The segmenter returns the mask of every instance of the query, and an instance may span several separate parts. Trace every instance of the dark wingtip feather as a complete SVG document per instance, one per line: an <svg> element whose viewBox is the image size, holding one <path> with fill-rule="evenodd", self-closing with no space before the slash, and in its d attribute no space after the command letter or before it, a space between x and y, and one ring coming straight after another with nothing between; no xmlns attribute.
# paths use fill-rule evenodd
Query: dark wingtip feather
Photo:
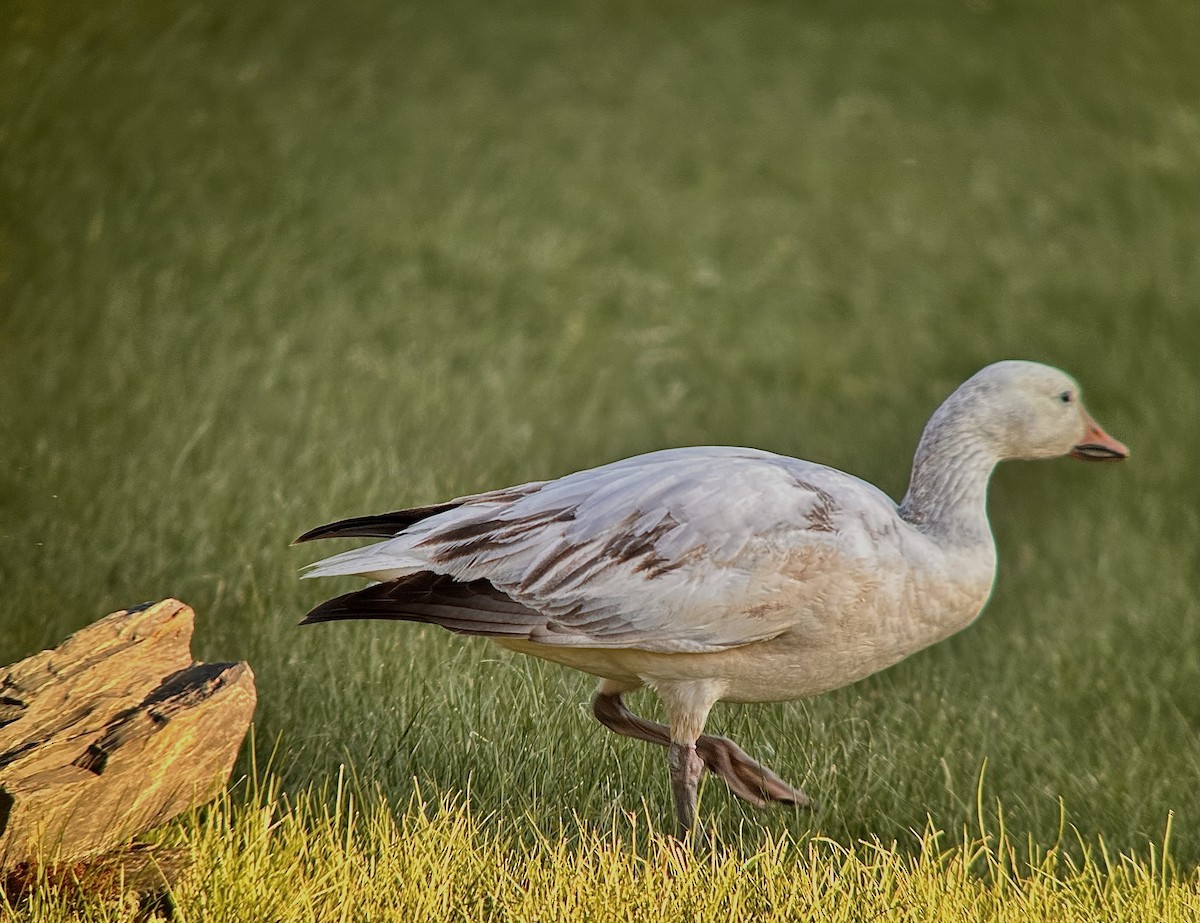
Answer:
<svg viewBox="0 0 1200 923"><path fill-rule="evenodd" d="M295 545L318 539L341 537L366 538L391 538L410 526L426 518L459 507L463 501L456 500L438 504L406 509L380 514L348 518L319 526L307 531L290 543Z"/></svg>
<svg viewBox="0 0 1200 923"><path fill-rule="evenodd" d="M355 619L389 619L431 623L461 633L489 636L528 637L532 629L545 623L546 617L512 598L483 579L462 583L447 575L424 571L401 578L377 584L327 600L307 613L299 624Z"/></svg>
<svg viewBox="0 0 1200 923"><path fill-rule="evenodd" d="M352 520L345 520L323 525L313 528L305 532L293 540L290 544L293 546L314 540L329 537L335 537L339 534L337 529Z"/></svg>
<svg viewBox="0 0 1200 923"><path fill-rule="evenodd" d="M302 626L312 624L333 620L332 616L322 614L319 610L323 607L317 607L306 614L297 624Z"/></svg>
<svg viewBox="0 0 1200 923"><path fill-rule="evenodd" d="M350 618L364 617L357 612L359 608L350 605L355 597L360 597L363 591L356 591L329 599L309 611L298 624L305 625Z"/></svg>
<svg viewBox="0 0 1200 923"><path fill-rule="evenodd" d="M405 524L391 525L398 520L388 517L399 517L400 513L355 517L326 524L310 529L295 539L291 545L295 545L318 539L341 537L364 537L387 538L392 537L403 528Z"/></svg>

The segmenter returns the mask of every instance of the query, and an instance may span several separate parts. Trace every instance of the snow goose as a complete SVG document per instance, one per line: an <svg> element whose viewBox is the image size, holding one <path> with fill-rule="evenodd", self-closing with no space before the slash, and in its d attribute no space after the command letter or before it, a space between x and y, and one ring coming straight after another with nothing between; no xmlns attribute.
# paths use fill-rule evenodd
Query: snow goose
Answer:
<svg viewBox="0 0 1200 923"><path fill-rule="evenodd" d="M1128 450L1099 427L1083 408L1076 382L1057 369L1027 361L1003 361L986 367L956 389L932 416L917 447L908 491L899 506L868 482L823 465L747 448L691 447L654 452L564 476L405 510L344 520L310 530L296 541L345 536L384 540L313 564L305 576L362 575L376 583L318 605L302 623L347 619L398 619L430 623L581 670L600 678L592 711L611 731L667 747L679 835L694 826L698 782L705 768L720 776L735 794L753 803L811 804L808 798L727 739L702 733L710 709L718 700L743 703L789 700L823 693L875 673L969 625L990 596L997 558L985 506L991 471L1000 460L1072 456L1102 460L1125 458ZM669 726L629 713L621 695L646 686L662 699Z"/></svg>

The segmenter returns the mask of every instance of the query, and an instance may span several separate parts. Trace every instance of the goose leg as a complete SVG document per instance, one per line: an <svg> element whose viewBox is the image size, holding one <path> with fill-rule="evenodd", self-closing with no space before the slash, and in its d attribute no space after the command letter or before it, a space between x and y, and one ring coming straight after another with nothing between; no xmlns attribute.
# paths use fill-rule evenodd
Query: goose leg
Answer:
<svg viewBox="0 0 1200 923"><path fill-rule="evenodd" d="M676 836L682 840L690 834L695 825L699 781L703 772L704 764L694 745L672 742L669 746L668 755L671 783L677 821Z"/></svg>
<svg viewBox="0 0 1200 923"><path fill-rule="evenodd" d="M815 805L805 794L753 759L729 738L701 734L696 741L694 750L705 768L722 778L735 795L757 806L764 806L772 802L811 808ZM673 746L669 729L664 725L636 716L627 709L619 693L607 693L602 690L593 699L593 713L599 722L615 733L667 747ZM672 756L672 778L674 790L674 767L676 758ZM684 758L678 757L682 767Z"/></svg>

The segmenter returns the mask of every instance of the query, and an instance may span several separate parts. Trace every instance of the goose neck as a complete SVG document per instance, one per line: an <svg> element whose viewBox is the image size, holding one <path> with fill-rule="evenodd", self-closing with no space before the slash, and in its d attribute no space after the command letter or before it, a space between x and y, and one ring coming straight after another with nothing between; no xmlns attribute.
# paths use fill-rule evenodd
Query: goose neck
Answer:
<svg viewBox="0 0 1200 923"><path fill-rule="evenodd" d="M991 531L987 516L986 502L989 479L998 459L986 438L962 425L952 416L935 417L926 429L915 456L909 487L900 507L901 517L923 532L943 541L959 545L991 541Z"/></svg>

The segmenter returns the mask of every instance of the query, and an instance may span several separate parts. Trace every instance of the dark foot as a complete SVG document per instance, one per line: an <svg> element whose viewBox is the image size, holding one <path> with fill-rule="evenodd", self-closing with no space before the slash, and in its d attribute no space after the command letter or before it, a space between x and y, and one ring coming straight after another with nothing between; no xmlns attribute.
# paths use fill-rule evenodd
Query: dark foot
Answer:
<svg viewBox="0 0 1200 923"><path fill-rule="evenodd" d="M816 810L816 805L808 796L753 759L729 738L701 735L696 744L695 751L706 768L723 779L734 794L759 807L774 803L788 804ZM593 699L593 710L597 719L615 733L664 746L671 746L670 730L661 724L638 717L629 712L619 694L600 694Z"/></svg>
<svg viewBox="0 0 1200 923"><path fill-rule="evenodd" d="M722 778L734 794L757 806L764 806L773 802L813 809L815 805L808 796L753 759L735 743L727 738L703 735L697 741L696 748L707 769Z"/></svg>

